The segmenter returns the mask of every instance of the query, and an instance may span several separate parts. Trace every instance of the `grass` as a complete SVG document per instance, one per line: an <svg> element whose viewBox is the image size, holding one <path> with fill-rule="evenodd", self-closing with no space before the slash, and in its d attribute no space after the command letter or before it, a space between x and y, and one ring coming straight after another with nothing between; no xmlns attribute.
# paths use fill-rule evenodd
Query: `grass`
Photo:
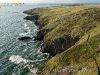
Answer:
<svg viewBox="0 0 100 75"><path fill-rule="evenodd" d="M100 61L99 56L100 58L100 53L98 53L94 51L98 48L100 48L100 5L89 5L85 6L86 5L82 6L62 6L56 7L42 8L32 9L27 11L28 14L35 15L39 15L39 17L38 21L42 26L39 31L40 32L44 31L45 34L44 45L48 46L48 50L52 50L51 51L55 50L55 49L59 51L59 48L61 51L57 55L53 57L48 61L41 65L38 69L38 73L43 74L51 74L50 70L51 71L54 68L60 66L74 66L74 68L82 68L82 70L76 74L79 75L99 75L100 73L99 69L100 65ZM70 38L70 42L68 43L61 42L63 41L61 40L68 41L67 36L71 37ZM72 44L74 41L75 43L70 45L69 47L65 48L62 47L68 46L71 42ZM86 65L88 68L89 69L85 69ZM78 39L79 40L75 41L77 37ZM59 40L60 42L57 41ZM59 43L61 44L58 44Z"/></svg>
<svg viewBox="0 0 100 75"><path fill-rule="evenodd" d="M61 66L66 66L70 65L75 67L75 68L84 68L86 65L91 69L84 71L85 70L83 69L82 70L81 72L83 72L78 74L79 75L84 75L84 73L85 71L85 75L90 75L90 74L94 75L98 75L97 72L98 69L97 69L94 59L95 57L96 61L97 59L98 64L100 64L100 62L99 63L98 61L100 61L99 56L100 56L100 53L94 53L94 50L100 46L100 42L97 41L100 41L100 39L95 39L95 41L92 41L84 43L78 44L78 43L71 48L59 54L58 54L43 65L39 67L43 68L41 69L39 68L40 71L44 73L50 73L50 72L54 67ZM99 35L91 38L91 40L94 40L94 38L97 38L100 34Z"/></svg>

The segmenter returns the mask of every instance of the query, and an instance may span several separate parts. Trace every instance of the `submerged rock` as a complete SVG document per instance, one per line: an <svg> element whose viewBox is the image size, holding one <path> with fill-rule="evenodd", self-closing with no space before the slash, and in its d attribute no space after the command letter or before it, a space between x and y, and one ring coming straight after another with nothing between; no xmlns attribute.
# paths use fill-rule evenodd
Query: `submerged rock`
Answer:
<svg viewBox="0 0 100 75"><path fill-rule="evenodd" d="M24 37L19 37L18 40L27 40L32 39L32 37L26 36L22 36Z"/></svg>

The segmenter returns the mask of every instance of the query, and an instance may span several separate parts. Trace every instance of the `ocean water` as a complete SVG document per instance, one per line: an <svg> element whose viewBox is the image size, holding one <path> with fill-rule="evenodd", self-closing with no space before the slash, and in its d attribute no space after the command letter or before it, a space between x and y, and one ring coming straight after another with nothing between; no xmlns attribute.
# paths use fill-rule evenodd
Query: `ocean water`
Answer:
<svg viewBox="0 0 100 75"><path fill-rule="evenodd" d="M40 49L40 42L32 40L19 41L18 38L19 37L27 35L32 37L32 36L36 35L36 34L38 30L37 26L34 23L34 21L30 21L22 19L27 15L23 13L23 11L34 8L41 7L46 7L51 5L24 5L22 6L4 6L1 8L0 9L0 75L36 75L36 71L38 66L45 61L48 57L48 55L46 54L44 54L39 51Z"/></svg>

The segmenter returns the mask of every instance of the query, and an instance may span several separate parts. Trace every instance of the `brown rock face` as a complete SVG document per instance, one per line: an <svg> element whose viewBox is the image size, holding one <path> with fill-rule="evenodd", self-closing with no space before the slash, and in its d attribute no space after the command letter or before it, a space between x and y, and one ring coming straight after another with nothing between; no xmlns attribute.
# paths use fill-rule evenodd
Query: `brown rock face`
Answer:
<svg viewBox="0 0 100 75"><path fill-rule="evenodd" d="M75 69L71 66L66 66L64 67L58 67L54 68L51 72L52 73L55 75L74 75L80 70L76 69Z"/></svg>
<svg viewBox="0 0 100 75"><path fill-rule="evenodd" d="M57 54L62 52L70 47L76 43L79 39L78 37L73 39L74 38L72 38L69 36L67 34L65 38L60 38L54 41L53 42L52 44L48 43L45 43L45 41L42 45L42 49L40 50L44 53L48 53L53 56Z"/></svg>

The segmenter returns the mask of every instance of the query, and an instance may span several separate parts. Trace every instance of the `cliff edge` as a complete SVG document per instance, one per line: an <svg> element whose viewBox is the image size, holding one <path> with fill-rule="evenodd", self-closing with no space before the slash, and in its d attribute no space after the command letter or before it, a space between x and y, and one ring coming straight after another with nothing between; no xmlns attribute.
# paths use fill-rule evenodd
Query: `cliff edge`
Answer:
<svg viewBox="0 0 100 75"><path fill-rule="evenodd" d="M28 17L28 21L30 17L32 21L33 20L34 20L36 25L39 27L39 31L38 32L36 37L35 35L36 40L41 40L42 42L41 52L48 53L53 56L50 60L39 66L37 73L37 75L76 75L100 75L100 5L85 5L83 6L63 6L53 7L39 8L31 9L23 12L31 16ZM25 19L27 19L26 17Z"/></svg>

